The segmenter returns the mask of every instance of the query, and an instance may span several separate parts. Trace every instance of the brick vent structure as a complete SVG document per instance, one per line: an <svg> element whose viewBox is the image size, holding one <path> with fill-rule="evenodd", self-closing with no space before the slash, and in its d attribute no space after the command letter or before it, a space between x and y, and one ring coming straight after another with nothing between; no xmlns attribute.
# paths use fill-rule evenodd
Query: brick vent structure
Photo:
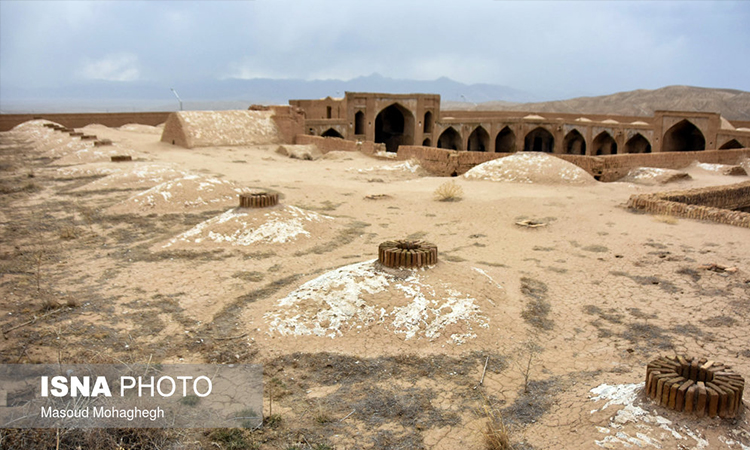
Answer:
<svg viewBox="0 0 750 450"><path fill-rule="evenodd" d="M646 393L659 404L673 410L696 414L699 417L707 416L711 417L732 418L736 417L742 408L742 399L744 388L744 380L742 376L731 371L729 366L703 358L699 359L678 356L674 357L660 357L647 364L646 385Z"/></svg>
<svg viewBox="0 0 750 450"><path fill-rule="evenodd" d="M112 145L114 143L109 139L99 139L94 142L94 146L96 147Z"/></svg>
<svg viewBox="0 0 750 450"><path fill-rule="evenodd" d="M379 245L379 262L386 267L397 268L401 267L412 268L416 268L434 265L438 262L438 251L436 245L428 242L407 240L385 241Z"/></svg>
<svg viewBox="0 0 750 450"><path fill-rule="evenodd" d="M750 228L750 213L732 210L750 207L750 181L727 186L701 188L683 191L676 191L650 194L632 195L628 201L626 207L634 210L663 215L668 215L692 219L705 220L742 227Z"/></svg>
<svg viewBox="0 0 750 450"><path fill-rule="evenodd" d="M262 208L278 205L278 193L258 192L252 192L254 193L240 194L240 207L249 208Z"/></svg>
<svg viewBox="0 0 750 450"><path fill-rule="evenodd" d="M111 156L111 161L114 162L123 162L132 161L132 156L130 155L113 155L115 156Z"/></svg>

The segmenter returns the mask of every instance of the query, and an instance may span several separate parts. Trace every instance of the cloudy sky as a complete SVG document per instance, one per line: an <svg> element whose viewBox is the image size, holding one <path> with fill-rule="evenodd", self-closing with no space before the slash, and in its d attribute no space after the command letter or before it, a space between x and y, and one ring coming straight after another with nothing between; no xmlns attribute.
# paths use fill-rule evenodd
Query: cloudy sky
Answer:
<svg viewBox="0 0 750 450"><path fill-rule="evenodd" d="M446 77L462 82L499 84L544 95L597 95L641 88L652 89L674 84L750 90L750 1L631 2L627 1L495 1L491 0L367 1L300 0L210 1L32 1L0 0L0 89L55 87L105 79L122 83L182 83L233 78L347 79L377 73L387 77L425 80Z"/></svg>

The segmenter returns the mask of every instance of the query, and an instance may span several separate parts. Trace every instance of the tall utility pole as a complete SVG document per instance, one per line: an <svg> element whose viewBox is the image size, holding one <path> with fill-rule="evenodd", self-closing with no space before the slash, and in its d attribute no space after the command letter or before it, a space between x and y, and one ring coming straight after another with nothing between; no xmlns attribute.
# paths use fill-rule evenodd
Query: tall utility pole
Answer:
<svg viewBox="0 0 750 450"><path fill-rule="evenodd" d="M183 103L177 92L176 92L174 88L170 88L171 90L174 94L178 100L179 102L180 107L180 111L184 110L183 109Z"/></svg>

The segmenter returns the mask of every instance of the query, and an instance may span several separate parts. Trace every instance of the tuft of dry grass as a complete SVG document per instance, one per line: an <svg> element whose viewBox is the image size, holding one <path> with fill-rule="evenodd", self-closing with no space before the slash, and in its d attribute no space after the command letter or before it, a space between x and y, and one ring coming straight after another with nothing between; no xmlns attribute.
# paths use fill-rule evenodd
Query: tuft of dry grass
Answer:
<svg viewBox="0 0 750 450"><path fill-rule="evenodd" d="M494 408L486 397L484 397L483 414L486 418L486 426L483 432L485 447L488 450L510 450L513 448L510 440L510 433L503 420L501 413Z"/></svg>
<svg viewBox="0 0 750 450"><path fill-rule="evenodd" d="M439 186L434 192L434 197L437 201L450 202L460 201L463 197L463 190L461 186L457 184L453 181L449 181Z"/></svg>

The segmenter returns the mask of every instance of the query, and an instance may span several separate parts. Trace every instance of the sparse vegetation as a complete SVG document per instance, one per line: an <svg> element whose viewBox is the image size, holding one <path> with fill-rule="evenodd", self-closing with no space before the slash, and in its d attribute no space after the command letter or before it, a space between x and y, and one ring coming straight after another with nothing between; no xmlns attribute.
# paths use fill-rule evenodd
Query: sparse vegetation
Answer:
<svg viewBox="0 0 750 450"><path fill-rule="evenodd" d="M434 197L437 201L446 202L453 202L460 201L463 197L464 193L462 187L454 181L449 181L439 186L433 193Z"/></svg>
<svg viewBox="0 0 750 450"><path fill-rule="evenodd" d="M548 317L551 310L551 306L547 299L547 285L540 281L524 276L521 280L521 292L531 299L522 313L522 316L526 322L538 329L548 331L554 327L554 322Z"/></svg>

